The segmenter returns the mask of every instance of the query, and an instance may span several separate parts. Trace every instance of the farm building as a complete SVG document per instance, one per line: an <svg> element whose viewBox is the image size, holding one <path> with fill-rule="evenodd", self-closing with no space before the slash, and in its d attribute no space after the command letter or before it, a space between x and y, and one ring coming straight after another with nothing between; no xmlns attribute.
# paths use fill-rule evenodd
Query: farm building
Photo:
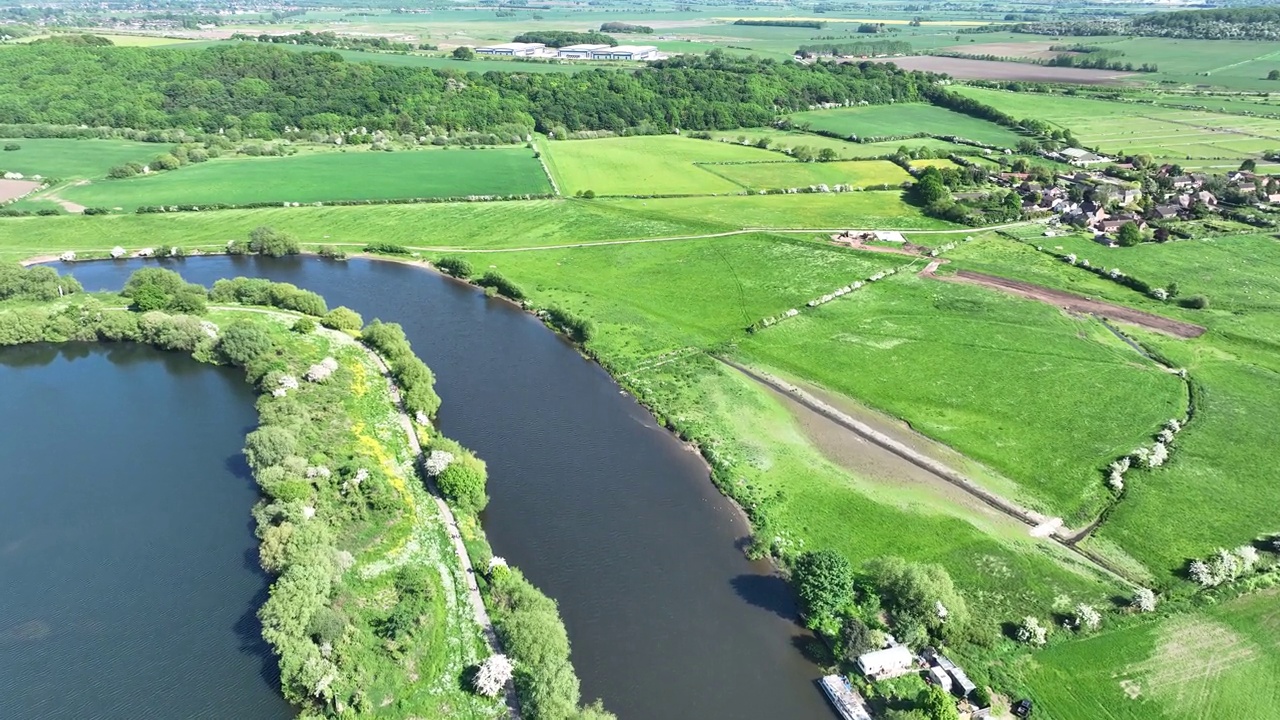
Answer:
<svg viewBox="0 0 1280 720"><path fill-rule="evenodd" d="M864 654L858 658L858 668L868 678L874 680L882 680L897 677L911 672L915 664L915 658L908 648L904 646L896 646Z"/></svg>
<svg viewBox="0 0 1280 720"><path fill-rule="evenodd" d="M488 46L477 47L475 51L477 54L497 56L520 56L527 57L539 54L546 46L540 43L513 43L515 42Z"/></svg>
<svg viewBox="0 0 1280 720"><path fill-rule="evenodd" d="M609 45L595 44L577 44L562 47L558 49L557 54L558 58L573 59L591 59L593 52L607 51L611 49Z"/></svg>
<svg viewBox="0 0 1280 720"><path fill-rule="evenodd" d="M1086 150L1078 148L1069 148L1061 151L1061 155L1066 157L1071 164L1082 166L1086 166L1094 164L1113 162L1111 158L1100 156Z"/></svg>
<svg viewBox="0 0 1280 720"><path fill-rule="evenodd" d="M657 48L653 46L639 46L619 45L619 46L592 51L590 57L594 60L643 60L654 59L657 55Z"/></svg>

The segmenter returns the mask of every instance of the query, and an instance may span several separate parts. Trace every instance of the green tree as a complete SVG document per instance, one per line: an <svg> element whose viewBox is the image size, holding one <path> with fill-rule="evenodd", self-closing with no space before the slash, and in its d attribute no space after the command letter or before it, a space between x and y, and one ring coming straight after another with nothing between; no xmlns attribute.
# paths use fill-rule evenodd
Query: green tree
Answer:
<svg viewBox="0 0 1280 720"><path fill-rule="evenodd" d="M169 153L165 153L158 156L151 161L150 166L152 170L175 170L182 166L177 157Z"/></svg>
<svg viewBox="0 0 1280 720"><path fill-rule="evenodd" d="M243 320L237 320L225 328L219 337L218 349L222 356L235 365L244 366L274 350L274 343L266 331L256 324Z"/></svg>
<svg viewBox="0 0 1280 720"><path fill-rule="evenodd" d="M860 619L856 617L849 617L845 621L841 629L839 644L839 650L842 657L847 661L851 663L856 661L858 657L879 647L875 633Z"/></svg>
<svg viewBox="0 0 1280 720"><path fill-rule="evenodd" d="M352 331L358 331L363 325L363 321L360 315L354 311L344 306L340 306L331 310L322 317L321 324L326 327L337 330Z"/></svg>
<svg viewBox="0 0 1280 720"><path fill-rule="evenodd" d="M1142 240L1142 234L1140 229L1137 224L1131 221L1122 225L1117 233L1117 241L1121 246L1130 247L1138 245Z"/></svg>
<svg viewBox="0 0 1280 720"><path fill-rule="evenodd" d="M921 174L914 187L914 193L919 201L927 206L941 201L950 199L950 192L944 182L940 171L932 166L925 169Z"/></svg>
<svg viewBox="0 0 1280 720"><path fill-rule="evenodd" d="M452 55L453 59L468 61L475 59L475 52L471 47L465 46L459 46L453 50Z"/></svg>
<svg viewBox="0 0 1280 720"><path fill-rule="evenodd" d="M1241 163L1240 170L1243 171L1252 172L1256 171L1257 164L1255 159L1250 158L1245 160Z"/></svg>
<svg viewBox="0 0 1280 720"><path fill-rule="evenodd" d="M942 639L962 632L968 622L968 608L947 571L940 565L908 562L898 557L883 557L868 563L867 569L873 585L880 594L883 607L888 610L896 626L916 627ZM895 633L901 640L903 635Z"/></svg>
<svg viewBox="0 0 1280 720"><path fill-rule="evenodd" d="M797 146L792 149L792 155L797 161L804 162L810 162L815 158L813 150L808 146L800 145L802 146Z"/></svg>
<svg viewBox="0 0 1280 720"><path fill-rule="evenodd" d="M487 473L485 463L470 453L466 453L455 459L436 479L442 493L457 506L470 512L479 512L487 505L488 499L486 493Z"/></svg>
<svg viewBox="0 0 1280 720"><path fill-rule="evenodd" d="M300 253L300 244L296 237L268 226L261 226L251 231L249 241L249 248L252 252L273 257L282 257L288 255L294 255Z"/></svg>
<svg viewBox="0 0 1280 720"><path fill-rule="evenodd" d="M257 469L278 465L295 452L298 442L296 435L285 427L273 425L258 428L247 436L244 452L250 466Z"/></svg>
<svg viewBox="0 0 1280 720"><path fill-rule="evenodd" d="M1269 80L1280 80L1280 70L1273 69L1268 73L1267 78Z"/></svg>
<svg viewBox="0 0 1280 720"><path fill-rule="evenodd" d="M830 162L838 159L838 155L836 151L829 147L824 147L819 150L817 157L817 160L821 162Z"/></svg>
<svg viewBox="0 0 1280 720"><path fill-rule="evenodd" d="M920 704L922 712L931 720L958 720L959 716L955 699L938 685L929 684L922 695Z"/></svg>
<svg viewBox="0 0 1280 720"><path fill-rule="evenodd" d="M807 551L798 557L792 570L792 579L809 627L818 628L827 624L835 618L841 610L853 601L854 568L845 557L836 551L829 550Z"/></svg>
<svg viewBox="0 0 1280 720"><path fill-rule="evenodd" d="M301 317L303 318L298 318L292 326L292 331L301 334L309 334L314 332L316 328L316 324L315 321L308 317Z"/></svg>

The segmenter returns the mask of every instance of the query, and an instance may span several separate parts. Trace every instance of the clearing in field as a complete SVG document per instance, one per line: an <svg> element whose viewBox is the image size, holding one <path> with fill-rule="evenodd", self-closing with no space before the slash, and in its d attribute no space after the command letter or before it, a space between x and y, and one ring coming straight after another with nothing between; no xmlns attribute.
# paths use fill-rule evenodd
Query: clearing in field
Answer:
<svg viewBox="0 0 1280 720"><path fill-rule="evenodd" d="M904 104L858 107L802 112L790 116L791 121L799 126L849 137L902 137L920 134L939 136L958 136L1000 147L1013 147L1021 138L1016 133L1003 127L940 107L922 104Z"/></svg>
<svg viewBox="0 0 1280 720"><path fill-rule="evenodd" d="M911 180L911 175L894 163L882 160L817 163L784 162L705 166L706 170L748 189L757 190L799 188L821 185L832 186L842 184L858 188L885 185L895 186Z"/></svg>
<svg viewBox="0 0 1280 720"><path fill-rule="evenodd" d="M551 193L549 181L532 152L523 148L482 150L420 150L392 153L369 151L329 152L278 158L239 158L215 160L164 173L121 180L104 180L63 189L60 194L67 200L89 207L120 207L128 209L149 205L245 204L267 202L302 202L445 197L476 195L539 194Z"/></svg>
<svg viewBox="0 0 1280 720"><path fill-rule="evenodd" d="M168 152L171 146L166 144L100 139L17 138L0 140L4 145L17 144L20 150L0 152L0 171L12 171L58 179L102 178L111 167L129 162L145 164L158 155Z"/></svg>
<svg viewBox="0 0 1280 720"><path fill-rule="evenodd" d="M562 193L573 194L590 190L597 195L653 195L682 194L693 195L741 192L739 185L700 168L697 163L742 162L775 162L784 158L778 154L752 147L672 136L641 136L586 140L555 141L544 144L548 166L559 182Z"/></svg>

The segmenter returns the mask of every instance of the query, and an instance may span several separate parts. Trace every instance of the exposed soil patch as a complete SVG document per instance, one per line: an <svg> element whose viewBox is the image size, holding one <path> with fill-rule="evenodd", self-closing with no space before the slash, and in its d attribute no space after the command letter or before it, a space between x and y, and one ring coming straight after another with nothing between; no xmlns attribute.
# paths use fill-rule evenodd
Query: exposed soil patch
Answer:
<svg viewBox="0 0 1280 720"><path fill-rule="evenodd" d="M1000 57L1036 59L1050 59L1062 55L1079 55L1080 53L1056 51L1050 51L1050 47L1058 43L1043 42L1017 43L990 43L967 45L960 45L942 48L942 51L975 55L990 55Z"/></svg>
<svg viewBox="0 0 1280 720"><path fill-rule="evenodd" d="M933 56L912 56L906 57L872 60L872 62L892 62L903 69L947 74L957 79L975 79L1073 83L1078 84L1120 84L1137 74L1114 71L1077 68L1051 67L1022 63L963 59Z"/></svg>
<svg viewBox="0 0 1280 720"><path fill-rule="evenodd" d="M1146 312L1024 282L960 269L953 275L936 275L933 263L921 275L926 275L942 281L976 284L1056 306L1068 311L1099 316L1113 321L1127 323L1181 338L1195 338L1206 332L1203 327Z"/></svg>
<svg viewBox="0 0 1280 720"><path fill-rule="evenodd" d="M41 183L34 181L0 179L0 203L5 202L26 196L38 188Z"/></svg>

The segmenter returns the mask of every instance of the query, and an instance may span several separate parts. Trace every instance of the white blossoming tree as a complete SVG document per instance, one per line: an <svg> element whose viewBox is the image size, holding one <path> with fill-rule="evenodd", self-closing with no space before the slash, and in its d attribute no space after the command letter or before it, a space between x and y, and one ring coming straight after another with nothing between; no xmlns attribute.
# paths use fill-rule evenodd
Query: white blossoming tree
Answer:
<svg viewBox="0 0 1280 720"><path fill-rule="evenodd" d="M1038 619L1032 616L1026 616L1017 628L1016 636L1018 641L1035 646L1043 646L1047 640L1047 629L1042 625Z"/></svg>
<svg viewBox="0 0 1280 720"><path fill-rule="evenodd" d="M1156 609L1157 599L1155 593L1151 589L1145 588L1139 588L1135 593L1131 606L1140 612L1152 612Z"/></svg>
<svg viewBox="0 0 1280 720"><path fill-rule="evenodd" d="M433 450L428 456L425 462L425 469L430 476L436 477L443 473L454 460L453 454L447 451L441 450Z"/></svg>
<svg viewBox="0 0 1280 720"><path fill-rule="evenodd" d="M1101 625L1102 619L1101 615L1096 609L1089 605L1082 603L1075 608L1075 620L1077 628L1090 631L1095 630Z"/></svg>
<svg viewBox="0 0 1280 720"><path fill-rule="evenodd" d="M478 694L488 697L495 697L502 693L506 685L511 679L513 675L513 667L511 661L504 655L493 655L486 659L480 666L475 676L473 685Z"/></svg>
<svg viewBox="0 0 1280 720"><path fill-rule="evenodd" d="M319 363L311 366L303 376L308 382L321 383L327 380L338 368L338 362L333 357L327 357Z"/></svg>

